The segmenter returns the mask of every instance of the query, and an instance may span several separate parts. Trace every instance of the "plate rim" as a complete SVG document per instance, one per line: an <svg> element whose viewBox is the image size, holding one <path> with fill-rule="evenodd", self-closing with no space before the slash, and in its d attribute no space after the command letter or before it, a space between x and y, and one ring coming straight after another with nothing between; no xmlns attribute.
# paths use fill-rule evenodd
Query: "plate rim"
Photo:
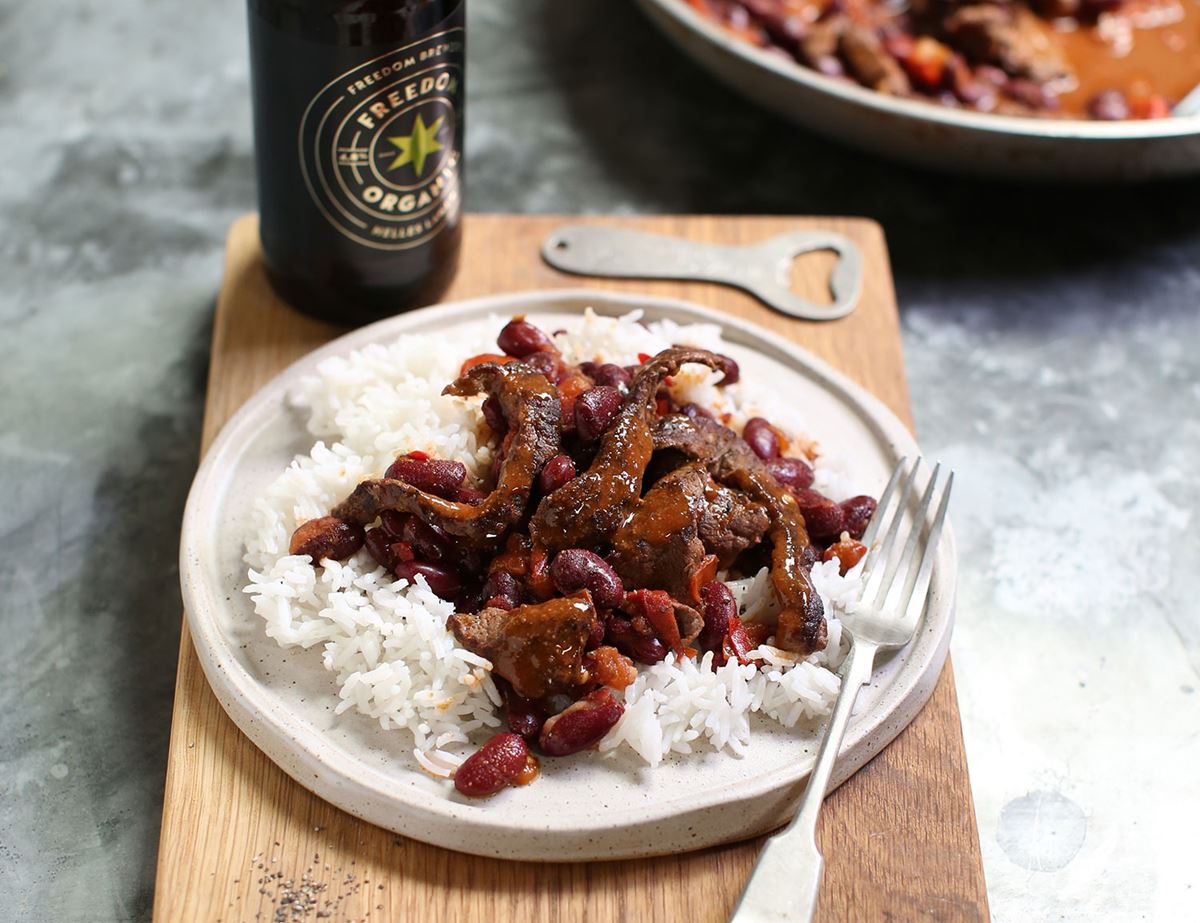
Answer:
<svg viewBox="0 0 1200 923"><path fill-rule="evenodd" d="M422 799L416 791L405 798L404 785L383 786L382 772L371 767L357 778L330 757L354 758L352 753L306 728L307 723L286 707L237 660L236 646L226 643L210 603L228 594L231 589L206 587L202 575L204 502L209 491L220 489L221 461L238 454L239 439L261 414L285 399L297 378L325 359L392 338L438 317L450 323L517 311L581 311L589 304L600 315L616 316L640 308L653 316L667 316L720 325L724 337L783 363L858 409L862 423L871 427L884 446L907 454L916 451L916 442L903 423L878 398L821 359L790 340L752 323L685 300L576 287L496 294L435 305L402 314L350 332L298 358L264 384L228 419L204 455L187 499L180 544L180 580L189 632L207 681L226 712L256 746L298 783L336 806L367 821L432 844L488 856L539 861L562 861L565 840L572 842L571 860L658 855L654 848L615 850L596 845L596 838L615 828L636 829L673 821L706 806L678 795L624 808L638 816L618 825L610 819L563 829L535 821L515 826L510 816L450 799ZM911 690L869 727L851 723L830 790L850 776L904 729L928 699L941 672L953 626L957 564L953 532L947 523L935 570L943 610L933 626L927 616L923 629L941 631L917 669ZM788 788L793 803L804 778L780 769L744 780L734 798L718 799L716 805L740 804ZM437 830L443 826L482 829L511 838L504 849L475 847L453 831ZM737 839L727 837L697 841L696 848ZM514 843L522 835L535 845L525 848ZM577 848L581 839L592 845L590 850Z"/></svg>
<svg viewBox="0 0 1200 923"><path fill-rule="evenodd" d="M800 64L784 61L731 35L680 0L637 0L645 8L652 8L716 47L780 78L801 84L812 90L864 108L918 122L941 125L988 134L1036 139L1081 140L1129 142L1151 141L1200 135L1200 114L1175 116L1159 119L1100 122L1082 119L1047 119L959 110L927 103L893 97L823 75Z"/></svg>

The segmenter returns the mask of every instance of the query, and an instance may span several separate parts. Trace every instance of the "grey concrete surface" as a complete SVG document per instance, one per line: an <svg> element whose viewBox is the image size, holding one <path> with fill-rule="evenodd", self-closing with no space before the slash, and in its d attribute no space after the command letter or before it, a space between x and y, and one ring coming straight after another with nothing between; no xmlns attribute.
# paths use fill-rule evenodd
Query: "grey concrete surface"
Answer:
<svg viewBox="0 0 1200 923"><path fill-rule="evenodd" d="M960 617L953 647L994 918L999 921L1183 920L1200 918L1200 880L1193 843L1200 816L1195 767L1200 764L1200 542L1194 528L1200 448L1200 183L1084 189L999 185L941 178L828 144L759 112L680 59L627 4L601 0L474 0L470 15L468 207L478 210L863 214L882 221L893 251L915 415L926 452L954 463L961 479L955 513L962 554ZM196 460L209 332L225 225L254 202L243 5L232 0L190 5L178 0L0 0L0 791L0 917L60 923L142 920L149 916L179 622L175 552L181 509Z"/></svg>

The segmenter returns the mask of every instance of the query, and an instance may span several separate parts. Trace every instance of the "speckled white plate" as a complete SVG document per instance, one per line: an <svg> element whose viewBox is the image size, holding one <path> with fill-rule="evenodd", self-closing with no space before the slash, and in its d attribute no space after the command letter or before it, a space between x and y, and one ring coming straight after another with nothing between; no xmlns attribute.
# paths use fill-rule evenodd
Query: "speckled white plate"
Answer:
<svg viewBox="0 0 1200 923"><path fill-rule="evenodd" d="M478 802L460 797L447 782L426 776L409 755L410 737L356 714L333 715L337 691L316 650L287 652L268 639L241 588L246 582L242 557L250 505L298 452L308 452L313 441L286 398L294 383L327 357L409 333L435 331L451 338L459 328L522 311L548 330L571 325L587 305L606 315L644 308L648 319L720 323L744 377L769 382L803 406L814 437L849 461L856 486L877 495L898 456L915 454L916 446L904 426L875 398L819 360L765 330L688 303L586 290L565 290L499 296L433 307L394 318L346 335L293 364L247 402L214 441L195 479L186 508L181 543L181 583L192 638L206 674L223 707L251 740L292 777L330 802L372 823L428 843L480 855L536 861L583 860L665 854L741 839L769 830L784 821L798 797L815 751L815 733L755 718L750 750L745 759L711 751L669 759L652 771L627 754L604 758L592 752L544 762L538 782ZM924 624L909 647L882 663L859 698L833 782L843 782L897 735L917 713L932 691L947 651L952 624L956 561L953 538L948 529L940 548Z"/></svg>

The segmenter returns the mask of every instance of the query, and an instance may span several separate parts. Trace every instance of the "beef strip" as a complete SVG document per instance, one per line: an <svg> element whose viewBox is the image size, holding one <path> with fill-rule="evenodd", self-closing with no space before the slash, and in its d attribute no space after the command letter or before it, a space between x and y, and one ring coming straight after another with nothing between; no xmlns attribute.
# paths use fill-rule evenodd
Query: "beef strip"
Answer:
<svg viewBox="0 0 1200 923"><path fill-rule="evenodd" d="M465 648L491 661L495 672L509 682L518 694L528 699L539 699L547 695L567 693L586 682L588 677L581 664L586 644L598 616L587 590L565 597L557 598L538 604L521 606L508 611L490 607L475 614L454 614L446 622L457 639Z"/></svg>
<svg viewBox="0 0 1200 923"><path fill-rule="evenodd" d="M552 552L574 547L592 549L608 544L617 528L629 517L640 497L645 470L653 451L652 429L655 417L657 391L663 380L688 363L702 364L714 369L725 367L722 358L704 350L678 347L665 350L645 362L635 374L628 394L614 422L601 437L599 447L589 469L548 495L539 505L530 523L530 533L536 543Z"/></svg>
<svg viewBox="0 0 1200 923"><path fill-rule="evenodd" d="M784 649L807 654L824 648L827 641L827 627L820 598L812 586L804 555L809 543L803 516L793 495L775 480L758 457L735 433L714 420L702 417L692 419L677 413L661 420L654 435L655 447L677 449L690 457L704 462L715 479L736 488L764 506L770 519L768 536L772 543L771 580L781 607L776 630L776 644Z"/></svg>
<svg viewBox="0 0 1200 923"><path fill-rule="evenodd" d="M1026 8L992 3L979 3L959 6L942 20L943 30L947 42L974 62L995 64L1012 76L1027 78L1041 84L1062 80L1070 75L1070 68L1059 51L1050 41L1039 24L1037 17Z"/></svg>
<svg viewBox="0 0 1200 923"><path fill-rule="evenodd" d="M666 590L674 599L691 599L690 578L705 557L705 548L699 536L699 523L704 507L708 474L701 464L691 463L660 479L638 503L635 511L612 537L613 554L608 559L628 590L645 588Z"/></svg>
<svg viewBox="0 0 1200 923"><path fill-rule="evenodd" d="M445 500L399 480L383 479L363 481L346 501L334 508L333 515L343 520L365 525L375 520L381 511L391 509L411 514L476 548L494 548L505 531L520 521L525 512L536 477L546 462L560 452L560 400L558 392L542 373L521 363L498 364L479 364L444 390L447 395L468 396L484 393L496 397L513 438L503 462L495 489L478 505Z"/></svg>
<svg viewBox="0 0 1200 923"><path fill-rule="evenodd" d="M836 57L842 33L849 24L849 19L845 14L836 13L825 17L809 25L798 41L798 48L803 59L810 65L815 67L824 59Z"/></svg>
<svg viewBox="0 0 1200 923"><path fill-rule="evenodd" d="M735 467L725 475L730 483L764 503L772 520L768 534L772 544L770 579L783 609L778 616L775 644L782 649L806 654L825 649L827 641L827 627L821 600L812 585L808 568L804 562L809 540L803 516L793 495L784 488L761 465L753 467Z"/></svg>
<svg viewBox="0 0 1200 923"><path fill-rule="evenodd" d="M706 551L718 557L720 568L728 567L740 553L762 541L770 523L770 519L766 507L739 492L707 479L705 502L699 524L699 534Z"/></svg>
<svg viewBox="0 0 1200 923"><path fill-rule="evenodd" d="M839 50L849 70L861 84L867 87L891 95L906 96L911 94L911 85L907 76L897 61L886 49L873 27L850 23L841 31L839 39Z"/></svg>
<svg viewBox="0 0 1200 923"><path fill-rule="evenodd" d="M704 627L704 618L695 608L673 599L675 616L682 642L684 646L692 646Z"/></svg>

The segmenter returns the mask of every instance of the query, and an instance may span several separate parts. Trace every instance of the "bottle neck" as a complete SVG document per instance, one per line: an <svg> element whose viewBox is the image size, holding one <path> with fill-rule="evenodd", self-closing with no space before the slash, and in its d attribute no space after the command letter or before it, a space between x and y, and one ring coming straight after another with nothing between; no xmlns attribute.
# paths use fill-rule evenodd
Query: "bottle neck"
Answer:
<svg viewBox="0 0 1200 923"><path fill-rule="evenodd" d="M249 14L284 32L321 42L331 42L344 47L374 46L411 40L433 31L465 6L465 0L248 0Z"/></svg>

